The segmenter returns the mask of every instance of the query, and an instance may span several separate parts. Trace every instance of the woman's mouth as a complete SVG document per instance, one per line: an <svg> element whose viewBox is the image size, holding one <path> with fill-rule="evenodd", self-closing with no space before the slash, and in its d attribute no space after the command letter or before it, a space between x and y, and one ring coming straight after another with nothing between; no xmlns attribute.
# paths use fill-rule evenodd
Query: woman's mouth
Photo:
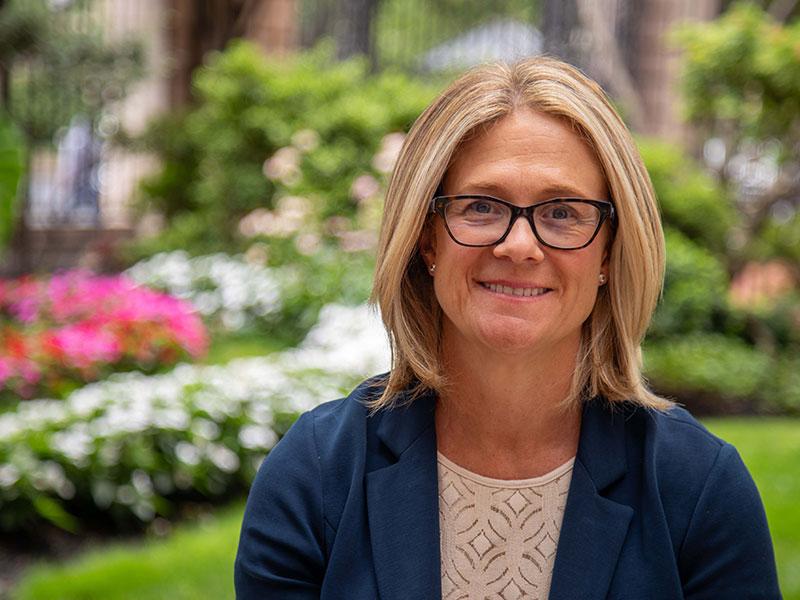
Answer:
<svg viewBox="0 0 800 600"><path fill-rule="evenodd" d="M528 297L539 296L551 291L553 291L549 288L541 287L520 287L484 282L478 282L481 286L495 293L511 296L522 297Z"/></svg>

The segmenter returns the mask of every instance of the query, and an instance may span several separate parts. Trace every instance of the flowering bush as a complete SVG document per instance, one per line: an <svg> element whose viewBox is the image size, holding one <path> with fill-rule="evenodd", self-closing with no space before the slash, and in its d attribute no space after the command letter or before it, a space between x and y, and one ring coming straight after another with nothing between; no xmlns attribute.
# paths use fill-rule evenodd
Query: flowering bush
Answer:
<svg viewBox="0 0 800 600"><path fill-rule="evenodd" d="M0 415L0 527L6 531L31 527L45 519L65 529L77 530L83 522L111 522L119 526L149 522L159 515L168 515L180 500L203 498L213 500L247 488L261 460L298 413L324 401L341 396L363 377L387 369L389 361L388 342L379 321L364 307L349 308L330 306L323 309L320 321L298 348L268 357L236 360L224 366L193 366L182 364L167 374L148 376L139 373L119 374L72 392L64 401L39 400L21 403L15 411Z"/></svg>
<svg viewBox="0 0 800 600"><path fill-rule="evenodd" d="M371 256L361 253L350 256L347 262L341 260L341 253L327 246L319 249L313 254L277 267L265 267L266 255L275 248L259 242L252 245L249 252L243 256L230 256L220 253L192 258L183 250L158 254L131 267L126 273L137 282L193 302L210 326L232 332L248 329L256 329L268 333L271 338L296 343L316 323L320 307L332 302L359 304L368 297L373 263Z"/></svg>
<svg viewBox="0 0 800 600"><path fill-rule="evenodd" d="M82 383L98 379L116 370L138 369L152 371L188 356L197 357L205 353L208 343L206 330L191 305L180 299L142 287L125 276L97 276L85 271L71 271L43 279L25 277L14 280L0 280L0 392L11 393L26 398L38 393L61 395Z"/></svg>
<svg viewBox="0 0 800 600"><path fill-rule="evenodd" d="M207 322L228 331L236 331L250 327L264 328L274 323L281 308L281 279L279 271L248 262L237 256L233 257L220 253L192 258L184 250L160 254L139 262L126 271L127 275L140 284L165 291L171 295L188 300L194 305Z"/></svg>
<svg viewBox="0 0 800 600"><path fill-rule="evenodd" d="M181 248L195 255L216 251L245 251L257 235L288 241L276 253L270 244L269 264L281 264L282 253L290 249L302 255L312 254L322 243L353 252L374 247L376 237L369 214L380 214L381 189L399 151L405 132L432 98L439 87L398 73L371 73L368 64L360 59L336 61L331 48L323 46L288 59L271 60L250 43L240 42L231 45L196 73L193 80L197 103L189 112L170 115L152 124L141 143L159 156L163 169L144 183L143 209L155 209L165 217L167 227L157 238L139 241L134 252L139 257Z"/></svg>

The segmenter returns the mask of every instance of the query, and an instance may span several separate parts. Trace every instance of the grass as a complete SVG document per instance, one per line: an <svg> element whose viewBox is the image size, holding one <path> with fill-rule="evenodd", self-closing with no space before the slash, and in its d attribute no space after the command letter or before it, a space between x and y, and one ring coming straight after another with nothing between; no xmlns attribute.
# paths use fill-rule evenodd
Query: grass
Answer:
<svg viewBox="0 0 800 600"><path fill-rule="evenodd" d="M202 361L206 364L224 364L236 358L263 356L286 349L290 344L260 332L245 332L243 333L215 334L212 338L212 342L207 355Z"/></svg>
<svg viewBox="0 0 800 600"><path fill-rule="evenodd" d="M30 570L15 591L14 600L162 600L212 600L233 598L232 570L243 507L238 505L219 512L212 522L179 527L170 539L163 541L148 541L136 546L120 546L92 552L67 565L43 565ZM796 508L800 492L800 477L796 476L800 455L800 419L723 418L704 421L710 430L736 445L754 477L763 497L775 545L782 590L786 600L800 600L800 512Z"/></svg>
<svg viewBox="0 0 800 600"><path fill-rule="evenodd" d="M233 565L243 511L241 504L217 513L212 521L180 527L168 540L150 540L137 545L123 545L91 551L72 564L58 565L41 565L30 570L11 596L15 600L221 600L234 598L233 581Z"/></svg>
<svg viewBox="0 0 800 600"><path fill-rule="evenodd" d="M797 506L800 495L800 420L784 418L742 418L707 419L703 422L711 431L736 446L749 469L760 491L766 510L775 549L781 587L785 600L800 600L800 511Z"/></svg>

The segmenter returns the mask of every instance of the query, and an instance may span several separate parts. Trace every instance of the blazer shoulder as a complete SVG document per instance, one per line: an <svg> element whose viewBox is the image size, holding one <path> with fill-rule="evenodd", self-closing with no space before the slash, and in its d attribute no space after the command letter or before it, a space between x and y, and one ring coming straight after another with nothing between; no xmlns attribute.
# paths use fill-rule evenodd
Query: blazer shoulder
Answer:
<svg viewBox="0 0 800 600"><path fill-rule="evenodd" d="M712 433L683 407L675 406L665 411L646 410L648 441L662 460L680 464L682 469L695 465L700 471L707 472L727 442Z"/></svg>
<svg viewBox="0 0 800 600"><path fill-rule="evenodd" d="M367 406L367 402L381 392L381 375L367 380L358 385L348 396L334 400L325 402L305 413L302 418L309 420L316 443L321 447L330 448L348 444L357 443L358 439L363 437L367 423L371 418Z"/></svg>

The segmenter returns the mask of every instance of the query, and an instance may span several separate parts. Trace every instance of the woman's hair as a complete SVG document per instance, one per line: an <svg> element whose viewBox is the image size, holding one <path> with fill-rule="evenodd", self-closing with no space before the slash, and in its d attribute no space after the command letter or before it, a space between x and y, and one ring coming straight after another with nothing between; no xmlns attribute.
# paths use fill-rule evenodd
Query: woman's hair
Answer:
<svg viewBox="0 0 800 600"><path fill-rule="evenodd" d="M581 345L568 403L600 395L612 402L632 401L651 408L666 409L671 403L648 390L641 374L641 343L660 295L664 266L664 241L654 190L631 135L599 86L572 66L551 58L537 57L510 64L493 64L472 69L451 85L418 117L402 148L387 191L371 301L379 306L392 346L392 367L380 396L369 403L373 411L399 402L409 402L426 390L442 391L447 383L440 352L442 314L418 246L431 201L460 145L470 136L520 107L563 118L589 143L601 166L615 207L617 223L608 253L609 283L600 287L594 309L583 326Z"/></svg>

